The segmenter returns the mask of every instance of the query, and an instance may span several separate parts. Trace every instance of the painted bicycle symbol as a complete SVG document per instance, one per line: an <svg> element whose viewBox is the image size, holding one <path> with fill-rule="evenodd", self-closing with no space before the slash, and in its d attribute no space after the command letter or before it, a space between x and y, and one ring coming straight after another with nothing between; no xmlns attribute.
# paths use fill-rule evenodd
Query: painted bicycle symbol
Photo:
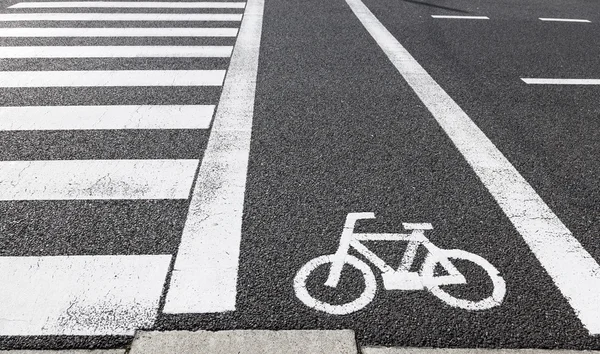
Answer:
<svg viewBox="0 0 600 354"><path fill-rule="evenodd" d="M336 315L348 314L362 309L374 299L377 285L373 271L366 263L358 258L348 254L351 247L363 256L380 270L385 290L427 290L450 306L472 311L489 309L501 304L506 292L505 282L495 267L480 256L458 249L448 250L437 247L426 238L424 231L434 229L430 223L403 223L403 227L411 232L406 234L396 233L354 233L354 227L357 220L375 218L374 213L351 213L347 216L337 252L333 254L316 257L301 267L294 279L294 289L297 297L306 305L317 310ZM319 300L308 292L307 282L312 273L319 267L330 263L328 277L324 285L333 288L338 286L344 265L348 265L359 270L364 278L364 291L353 301L341 304L332 304ZM488 297L477 301L457 298L440 287L447 285L467 284L466 277L452 264L451 259L469 261L482 268L493 283L493 289ZM396 271L361 243L363 241L401 241L409 243ZM416 256L419 245L423 245L428 253L419 272L410 271ZM435 275L440 266L444 269L444 275Z"/></svg>

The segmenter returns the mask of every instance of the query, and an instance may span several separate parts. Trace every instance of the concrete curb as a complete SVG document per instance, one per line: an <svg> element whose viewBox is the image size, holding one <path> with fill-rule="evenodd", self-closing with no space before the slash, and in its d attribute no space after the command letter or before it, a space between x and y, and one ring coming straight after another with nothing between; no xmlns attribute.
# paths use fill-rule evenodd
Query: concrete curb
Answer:
<svg viewBox="0 0 600 354"><path fill-rule="evenodd" d="M421 348L399 347L395 348L375 347L366 347L362 349L362 354L598 354L600 352L596 351L557 350L535 349L496 349L474 348L470 349L464 348L459 349L435 348Z"/></svg>
<svg viewBox="0 0 600 354"><path fill-rule="evenodd" d="M476 349L416 348L398 347L394 348L380 347L370 347L358 348L353 330L284 330L280 331L260 330L232 330L215 332L207 331L170 331L166 332L146 331L137 332L130 349L96 350L20 350L0 351L0 354L360 354L540 354L600 354L600 351L554 350L530 349Z"/></svg>
<svg viewBox="0 0 600 354"><path fill-rule="evenodd" d="M53 353L60 354L125 354L127 349L114 349L112 350L5 350L0 350L0 354L55 354Z"/></svg>
<svg viewBox="0 0 600 354"><path fill-rule="evenodd" d="M168 353L191 354L259 354L277 353L296 354L357 354L358 350L356 344L354 332L350 330L328 331L324 330L282 331L254 330L237 330L233 331L210 332L206 331L191 332L185 331L163 332L139 332L136 336L129 354L161 354Z"/></svg>

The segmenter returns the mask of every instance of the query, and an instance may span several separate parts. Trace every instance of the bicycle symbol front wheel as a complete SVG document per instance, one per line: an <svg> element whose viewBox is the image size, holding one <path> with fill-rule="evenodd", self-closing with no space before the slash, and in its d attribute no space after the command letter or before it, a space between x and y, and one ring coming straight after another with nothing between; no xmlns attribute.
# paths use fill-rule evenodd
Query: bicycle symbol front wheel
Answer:
<svg viewBox="0 0 600 354"><path fill-rule="evenodd" d="M439 287L442 286L438 284L427 287L430 292L444 302L451 306L473 311L478 310L485 310L500 305L502 302L506 292L506 285L504 279L500 276L498 271L493 265L483 258L477 255L461 250L440 250L440 254L449 259L467 260L477 265L483 269L492 282L493 286L492 294L488 297L478 301L474 301L456 298ZM426 258L422 268L422 276L426 279L433 279L435 270L438 262L432 255Z"/></svg>
<svg viewBox="0 0 600 354"><path fill-rule="evenodd" d="M371 302L375 295L377 286L375 277L371 269L367 264L355 257L350 255L346 255L344 266L349 265L359 270L362 274L364 278L364 289L358 298L350 302L342 304L332 304L321 301L310 294L307 288L307 282L310 275L320 266L333 263L334 255L325 255L313 259L303 266L298 272L294 280L294 289L297 297L307 306L330 314L341 315L348 314L360 310Z"/></svg>

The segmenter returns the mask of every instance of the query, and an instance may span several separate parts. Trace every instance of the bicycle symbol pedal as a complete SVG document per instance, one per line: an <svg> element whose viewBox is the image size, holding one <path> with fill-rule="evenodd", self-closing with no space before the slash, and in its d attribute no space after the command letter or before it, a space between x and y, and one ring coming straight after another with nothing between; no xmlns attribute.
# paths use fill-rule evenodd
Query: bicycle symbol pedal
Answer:
<svg viewBox="0 0 600 354"><path fill-rule="evenodd" d="M355 222L359 220L376 218L374 213L348 213L336 254L317 256L301 267L294 279L294 288L296 296L307 306L330 314L343 315L357 311L368 305L374 298L377 288L375 276L370 266L358 258L348 254L351 248L358 252L380 270L385 290L427 290L450 306L472 311L489 309L502 304L506 291L505 282L495 267L482 257L465 251L456 249L452 250L442 249L430 242L425 235L425 231L433 229L431 224L403 223L403 227L411 232L406 234L396 233L354 233ZM353 301L341 304L332 304L319 300L308 292L307 283L309 277L319 266L330 264L328 277L324 285L333 288L337 287L340 281L343 267L347 265L359 270L364 278L365 287L361 295ZM466 278L454 265L450 259L470 261L483 269L493 284L493 290L489 296L477 301L457 298L441 288L441 286L467 284ZM398 268L394 269L361 243L363 241L400 241L409 242ZM419 271L410 271L420 245L424 246L428 253ZM435 271L440 265L445 271L446 275L436 275Z"/></svg>

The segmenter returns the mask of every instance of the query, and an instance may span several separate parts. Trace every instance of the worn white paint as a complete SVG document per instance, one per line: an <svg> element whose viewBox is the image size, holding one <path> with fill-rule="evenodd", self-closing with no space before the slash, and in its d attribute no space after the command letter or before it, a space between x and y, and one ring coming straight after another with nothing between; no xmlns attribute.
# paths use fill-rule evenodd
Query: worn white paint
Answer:
<svg viewBox="0 0 600 354"><path fill-rule="evenodd" d="M119 1L79 1L55 2L21 2L8 7L9 9L28 8L187 8L234 8L243 9L245 6L245 2L212 2L208 1L204 2L166 2L153 2L141 1L137 2Z"/></svg>
<svg viewBox="0 0 600 354"><path fill-rule="evenodd" d="M59 256L37 257L0 257L0 335L30 336L35 335L133 335L136 328L147 328L152 326L157 316L159 301L171 259L171 255L122 255L120 256Z"/></svg>
<svg viewBox="0 0 600 354"><path fill-rule="evenodd" d="M189 196L198 160L50 160L46 161L0 161L0 200L63 200L86 199L187 199Z"/></svg>
<svg viewBox="0 0 600 354"><path fill-rule="evenodd" d="M0 53L0 58L98 58L133 58L138 57L142 58L147 57L230 57L233 46L28 46L10 47L6 46L1 48Z"/></svg>
<svg viewBox="0 0 600 354"><path fill-rule="evenodd" d="M64 130L95 130L118 129L207 129L211 122L215 106L211 105L124 105L120 106L34 106L0 107L0 131Z"/></svg>
<svg viewBox="0 0 600 354"><path fill-rule="evenodd" d="M12 88L37 87L106 87L129 86L218 86L222 85L226 70L118 70L116 71L10 71L0 72L0 87Z"/></svg>
<svg viewBox="0 0 600 354"><path fill-rule="evenodd" d="M477 16L449 15L431 15L432 18L445 19L477 19L481 20L484 19L486 20L490 18L486 16Z"/></svg>
<svg viewBox="0 0 600 354"><path fill-rule="evenodd" d="M428 109L461 153L520 234L574 310L579 319L591 334L600 334L600 302L597 297L600 292L600 266L578 241L514 167L456 103L377 19L360 0L346 0L354 13L382 49L399 72Z"/></svg>
<svg viewBox="0 0 600 354"><path fill-rule="evenodd" d="M127 28L81 28L0 28L0 37L236 37L238 30L237 28L209 28L205 27L191 28L164 28L160 27L150 28L139 28L135 27Z"/></svg>
<svg viewBox="0 0 600 354"><path fill-rule="evenodd" d="M559 79L553 78L521 78L521 80L528 84L547 85L600 85L600 79L563 79L557 78Z"/></svg>
<svg viewBox="0 0 600 354"><path fill-rule="evenodd" d="M571 22L586 23L590 23L591 21L584 19L576 19L558 18L540 18L538 19L542 21L555 22Z"/></svg>
<svg viewBox="0 0 600 354"><path fill-rule="evenodd" d="M0 22L23 21L241 21L242 14L195 13L182 14L170 13L20 13L18 14L0 14Z"/></svg>
<svg viewBox="0 0 600 354"><path fill-rule="evenodd" d="M165 313L197 313L231 311L235 310L237 289L238 267L242 227L242 217L250 143L263 14L264 0L249 0L247 5L223 90L192 196L188 214L172 275L164 309Z"/></svg>

